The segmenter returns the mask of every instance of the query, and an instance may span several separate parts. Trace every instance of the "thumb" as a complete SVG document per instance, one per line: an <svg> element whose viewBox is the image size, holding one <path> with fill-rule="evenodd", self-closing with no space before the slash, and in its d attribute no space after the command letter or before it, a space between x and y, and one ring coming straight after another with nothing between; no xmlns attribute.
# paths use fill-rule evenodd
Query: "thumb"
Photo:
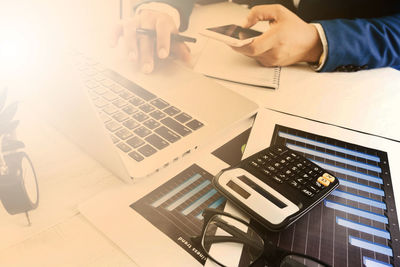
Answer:
<svg viewBox="0 0 400 267"><path fill-rule="evenodd" d="M243 27L247 28L251 27L260 21L274 21L278 20L279 13L283 6L279 5L262 5L260 6L256 6L251 9L250 12L247 17L247 21L244 23Z"/></svg>

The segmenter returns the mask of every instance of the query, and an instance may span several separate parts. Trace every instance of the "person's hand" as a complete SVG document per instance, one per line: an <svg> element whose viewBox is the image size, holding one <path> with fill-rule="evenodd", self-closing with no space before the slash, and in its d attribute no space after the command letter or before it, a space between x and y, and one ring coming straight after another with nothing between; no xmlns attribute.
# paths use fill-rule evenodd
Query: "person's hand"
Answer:
<svg viewBox="0 0 400 267"><path fill-rule="evenodd" d="M265 66L285 66L300 62L306 62L313 63L318 62L323 50L322 44L316 27L303 21L296 15L281 5L263 5L252 8L248 17L247 22L244 27L248 28L260 21L270 21L270 28L261 35L257 37L249 44L242 47L233 47L233 49L243 54L253 58Z"/></svg>
<svg viewBox="0 0 400 267"><path fill-rule="evenodd" d="M165 59L171 54L185 62L190 62L190 51L184 42L171 42L171 33L178 33L178 30L172 18L167 14L156 11L143 9L137 16L122 23L116 26L111 46L116 46L120 38L123 37L126 45L129 59L139 64L141 71L145 73L150 73L154 70L155 62L160 59ZM156 31L156 36L150 36L143 34L138 34L136 31L137 28L142 28L154 30Z"/></svg>

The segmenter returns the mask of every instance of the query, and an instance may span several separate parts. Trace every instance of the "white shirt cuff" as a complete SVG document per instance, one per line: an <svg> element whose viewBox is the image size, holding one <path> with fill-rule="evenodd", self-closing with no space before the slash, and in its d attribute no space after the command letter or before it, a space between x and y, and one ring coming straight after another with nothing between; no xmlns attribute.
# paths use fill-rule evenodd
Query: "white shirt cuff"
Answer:
<svg viewBox="0 0 400 267"><path fill-rule="evenodd" d="M323 50L322 54L319 60L318 64L314 64L312 65L314 69L315 70L317 71L321 70L325 63L327 59L328 49L328 44L326 36L323 28L321 24L317 23L312 23L313 26L315 26L318 32L321 42L322 42Z"/></svg>
<svg viewBox="0 0 400 267"><path fill-rule="evenodd" d="M146 3L142 4L136 8L135 15L137 15L144 9L161 12L170 16L173 20L177 28L179 29L180 25L180 15L177 9L167 4L158 2L149 2L151 3Z"/></svg>

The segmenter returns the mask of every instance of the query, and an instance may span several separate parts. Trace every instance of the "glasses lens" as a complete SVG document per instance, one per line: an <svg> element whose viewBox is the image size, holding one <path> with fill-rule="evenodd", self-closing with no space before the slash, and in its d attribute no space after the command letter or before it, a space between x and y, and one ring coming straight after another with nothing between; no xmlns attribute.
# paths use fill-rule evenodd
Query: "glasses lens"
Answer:
<svg viewBox="0 0 400 267"><path fill-rule="evenodd" d="M237 266L242 256L248 259L248 263L250 264L262 255L264 248L264 244L262 239L255 231L236 219L223 215L214 215L207 225L202 238L202 245L204 250L211 256L214 261L225 266Z"/></svg>
<svg viewBox="0 0 400 267"><path fill-rule="evenodd" d="M326 266L306 257L299 256L295 255L287 255L282 261L280 267L322 267Z"/></svg>

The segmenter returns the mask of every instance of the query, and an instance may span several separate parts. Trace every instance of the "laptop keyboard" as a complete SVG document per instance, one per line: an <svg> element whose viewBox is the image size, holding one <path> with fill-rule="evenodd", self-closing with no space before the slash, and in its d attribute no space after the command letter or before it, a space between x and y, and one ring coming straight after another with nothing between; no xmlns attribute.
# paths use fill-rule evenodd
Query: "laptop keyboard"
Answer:
<svg viewBox="0 0 400 267"><path fill-rule="evenodd" d="M97 108L101 118L111 135L113 143L122 151L128 154L130 157L139 162L187 136L202 127L204 124L190 115L117 73L109 69L105 69L95 62L89 59L85 59L79 62L78 69L82 72L85 79L85 85L94 104Z"/></svg>

